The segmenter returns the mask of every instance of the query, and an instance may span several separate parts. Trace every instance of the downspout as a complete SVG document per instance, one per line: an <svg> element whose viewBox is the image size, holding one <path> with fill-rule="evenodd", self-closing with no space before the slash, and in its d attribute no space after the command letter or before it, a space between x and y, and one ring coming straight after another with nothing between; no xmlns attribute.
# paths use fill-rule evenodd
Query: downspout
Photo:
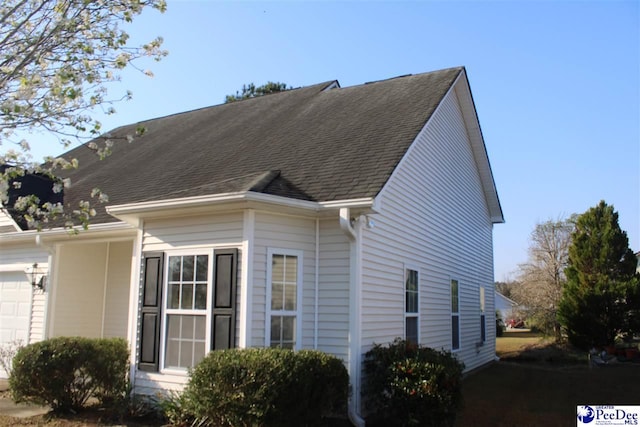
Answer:
<svg viewBox="0 0 640 427"><path fill-rule="evenodd" d="M107 299L108 288L109 274L110 250L111 242L107 242L106 245L107 245L105 265L105 270L103 288L103 293L101 321L101 334L100 338L105 338L104 334L105 332L105 323Z"/></svg>
<svg viewBox="0 0 640 427"><path fill-rule="evenodd" d="M349 312L350 333L349 336L349 376L351 384L352 393L348 403L348 415L352 424L357 427L365 427L365 421L360 415L360 379L361 375L360 358L360 310L361 278L360 270L361 266L360 253L360 239L358 239L358 230L354 229L351 223L350 208L340 208L339 215L340 226L344 233L349 237L350 243L350 285Z"/></svg>
<svg viewBox="0 0 640 427"><path fill-rule="evenodd" d="M131 270L129 294L128 328L127 335L130 353L129 378L132 392L135 392L137 365L137 351L138 317L140 306L141 271L144 230L144 225L143 221L139 219L137 224L136 237L133 243L131 261Z"/></svg>

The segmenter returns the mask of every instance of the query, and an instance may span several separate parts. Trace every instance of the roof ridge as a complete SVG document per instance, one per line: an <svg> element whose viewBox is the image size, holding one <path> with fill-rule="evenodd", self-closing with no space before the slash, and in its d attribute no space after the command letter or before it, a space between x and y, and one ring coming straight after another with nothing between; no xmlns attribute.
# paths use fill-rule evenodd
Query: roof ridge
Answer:
<svg viewBox="0 0 640 427"><path fill-rule="evenodd" d="M377 83L381 83L404 78L411 77L417 77L436 74L441 73L445 73L452 70L462 70L466 67L462 66L454 66L456 67L451 67L437 70L420 73L415 74L411 73L400 75L393 77L376 80L368 81L362 84L356 85L354 86L360 86L369 85Z"/></svg>
<svg viewBox="0 0 640 427"><path fill-rule="evenodd" d="M179 116L209 109L222 107L234 103L229 103L223 102L223 103L194 108L193 109L151 118L132 123L126 124L115 128L104 133L99 137L107 137L119 130L130 127L158 120L166 119L172 117L177 117ZM306 86L302 86L279 92L277 92L267 95L276 95L293 92L306 89L310 89L317 86L321 87L318 92L321 92L330 87L338 80L331 80ZM237 102L262 99L265 96L259 96L257 97L249 98L237 101Z"/></svg>

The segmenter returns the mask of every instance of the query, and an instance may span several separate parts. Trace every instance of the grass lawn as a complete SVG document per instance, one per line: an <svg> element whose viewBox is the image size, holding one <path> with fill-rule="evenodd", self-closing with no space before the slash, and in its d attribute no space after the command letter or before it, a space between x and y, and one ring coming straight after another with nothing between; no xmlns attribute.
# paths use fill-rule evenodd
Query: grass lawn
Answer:
<svg viewBox="0 0 640 427"><path fill-rule="evenodd" d="M550 340L545 338L538 333L525 329L512 329L506 331L503 336L497 338L496 347L496 352L499 357L504 358L508 358L518 356L526 349L543 346L546 344L550 343Z"/></svg>
<svg viewBox="0 0 640 427"><path fill-rule="evenodd" d="M496 350L502 360L468 376L463 384L465 406L456 423L456 427L475 426L567 426L576 425L576 406L585 404L638 405L640 401L640 363L620 363L616 365L589 368L586 355L563 346L557 346L537 335L526 332L507 332L504 337L498 338Z"/></svg>

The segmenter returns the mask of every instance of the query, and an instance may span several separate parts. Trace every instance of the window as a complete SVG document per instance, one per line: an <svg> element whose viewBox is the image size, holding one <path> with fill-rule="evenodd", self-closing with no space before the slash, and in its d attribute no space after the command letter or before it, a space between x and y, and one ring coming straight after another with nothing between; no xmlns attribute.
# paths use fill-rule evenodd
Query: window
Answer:
<svg viewBox="0 0 640 427"><path fill-rule="evenodd" d="M299 333L300 323L300 315L299 315L301 295L302 271L301 267L302 253L297 251L269 250L268 255L268 296L267 345L271 347L288 348L292 349L300 347Z"/></svg>
<svg viewBox="0 0 640 427"><path fill-rule="evenodd" d="M419 271L407 268L405 271L405 338L407 342L418 344L419 342L419 334L418 330L419 320L418 298L419 292L419 287L418 272Z"/></svg>
<svg viewBox="0 0 640 427"><path fill-rule="evenodd" d="M140 308L138 369L155 372L163 369L185 372L197 364L209 350L233 348L235 344L236 326L237 248L195 251L144 252L141 267L141 304Z"/></svg>
<svg viewBox="0 0 640 427"><path fill-rule="evenodd" d="M485 290L484 286L479 288L480 308L480 327L481 341L484 342L486 341L486 324L485 319L486 321L485 312Z"/></svg>
<svg viewBox="0 0 640 427"><path fill-rule="evenodd" d="M459 310L459 284L457 280L451 280L451 312L452 334L452 349L456 350L460 348L460 333Z"/></svg>
<svg viewBox="0 0 640 427"><path fill-rule="evenodd" d="M165 343L164 368L186 369L195 366L204 356L208 347L207 333L208 315L208 292L210 288L209 265L209 255L200 255L168 256L168 262L166 307L165 314L165 328L166 332Z"/></svg>

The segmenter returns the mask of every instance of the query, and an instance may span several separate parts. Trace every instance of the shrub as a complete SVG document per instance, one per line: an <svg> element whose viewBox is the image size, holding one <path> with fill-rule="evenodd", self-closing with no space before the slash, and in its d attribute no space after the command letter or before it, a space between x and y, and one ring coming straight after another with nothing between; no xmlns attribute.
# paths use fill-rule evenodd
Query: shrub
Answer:
<svg viewBox="0 0 640 427"><path fill-rule="evenodd" d="M200 423L219 426L304 426L319 425L325 417L345 409L348 390L348 374L343 364L339 359L321 352L304 350L296 352L290 350L265 348L261 349L234 349L210 352L193 370L188 384L179 402L187 413L182 419L192 418Z"/></svg>
<svg viewBox="0 0 640 427"><path fill-rule="evenodd" d="M370 413L371 422L394 426L452 426L457 412L460 408L462 403L461 384L464 365L449 352L436 350L411 344L398 338L386 348L376 344L365 356L366 383L364 389L365 397Z"/></svg>
<svg viewBox="0 0 640 427"><path fill-rule="evenodd" d="M19 350L13 361L13 371L9 381L13 399L17 402L27 402L48 405L56 412L65 412L81 409L90 397L96 397L101 404L114 404L127 397L127 377L129 362L127 341L120 339L94 339L75 337L59 337L28 345Z"/></svg>
<svg viewBox="0 0 640 427"><path fill-rule="evenodd" d="M24 346L22 340L14 340L0 346L0 366L10 377L12 370L12 362L19 349Z"/></svg>
<svg viewBox="0 0 640 427"><path fill-rule="evenodd" d="M181 393L174 391L169 391L166 395L162 395L157 402L157 407L163 419L167 421L168 425L173 426L194 426L198 425L194 414L190 413L190 411L187 407L187 398L185 393ZM206 424L203 417L201 424Z"/></svg>

